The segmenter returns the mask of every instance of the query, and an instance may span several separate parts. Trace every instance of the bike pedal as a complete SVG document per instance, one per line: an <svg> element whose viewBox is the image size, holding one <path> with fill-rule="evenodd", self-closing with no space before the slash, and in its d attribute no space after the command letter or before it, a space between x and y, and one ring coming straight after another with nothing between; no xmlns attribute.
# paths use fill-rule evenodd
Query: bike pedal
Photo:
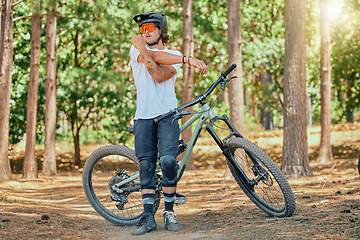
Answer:
<svg viewBox="0 0 360 240"><path fill-rule="evenodd" d="M177 205L182 205L186 202L188 198L186 196L179 193L176 193L175 200L174 204Z"/></svg>

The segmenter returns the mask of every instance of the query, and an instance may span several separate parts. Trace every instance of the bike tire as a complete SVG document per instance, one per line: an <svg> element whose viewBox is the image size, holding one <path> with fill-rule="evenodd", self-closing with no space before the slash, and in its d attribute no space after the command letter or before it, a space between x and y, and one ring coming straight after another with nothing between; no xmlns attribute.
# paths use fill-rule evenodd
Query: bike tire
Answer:
<svg viewBox="0 0 360 240"><path fill-rule="evenodd" d="M251 180L255 179L258 175L258 169L248 155L252 154L260 163L263 168L262 173L265 169L269 175L267 178L260 181L254 186L253 190L246 187L237 174L237 172L228 161L228 165L231 172L238 184L247 196L262 210L269 215L279 217L288 217L292 216L296 208L296 204L293 192L289 184L284 175L275 163L266 153L253 143L243 138L233 138L228 141L228 146L232 155L247 177Z"/></svg>
<svg viewBox="0 0 360 240"><path fill-rule="evenodd" d="M127 177L125 174L119 176L119 171L126 170L128 175L129 175L138 171L139 162L135 155L134 150L120 145L108 145L100 148L96 150L89 156L84 165L82 177L83 189L88 200L91 205L98 214L108 221L117 225L124 226L131 226L137 224L143 213L143 209L141 191L119 194L111 191L111 186ZM157 189L154 205L154 214L159 207L161 195ZM140 187L139 178L136 183L134 180L122 187ZM116 201L111 197L115 194L118 199L121 198L123 202Z"/></svg>

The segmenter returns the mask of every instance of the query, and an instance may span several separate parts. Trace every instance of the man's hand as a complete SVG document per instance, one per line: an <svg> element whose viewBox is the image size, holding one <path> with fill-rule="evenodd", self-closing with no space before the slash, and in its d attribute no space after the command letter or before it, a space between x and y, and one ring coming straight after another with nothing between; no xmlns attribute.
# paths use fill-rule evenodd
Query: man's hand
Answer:
<svg viewBox="0 0 360 240"><path fill-rule="evenodd" d="M140 52L145 49L146 49L145 44L146 46L146 41L142 35L140 34L138 34L133 37L131 41L134 47Z"/></svg>
<svg viewBox="0 0 360 240"><path fill-rule="evenodd" d="M195 58L190 57L189 59L188 57L188 63L189 65L194 67L198 69L198 73L201 75L207 74L208 71L207 68L206 64L201 60L199 60Z"/></svg>

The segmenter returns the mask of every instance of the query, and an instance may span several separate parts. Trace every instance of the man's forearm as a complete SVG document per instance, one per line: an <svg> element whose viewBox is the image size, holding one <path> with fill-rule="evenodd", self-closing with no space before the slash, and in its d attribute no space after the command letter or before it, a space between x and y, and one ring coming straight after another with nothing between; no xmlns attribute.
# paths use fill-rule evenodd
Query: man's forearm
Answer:
<svg viewBox="0 0 360 240"><path fill-rule="evenodd" d="M181 56L173 54L167 52L157 51L150 51L150 53L155 61L160 64L166 65L170 65L182 63L183 56ZM185 62L186 64L187 62L187 58L184 58Z"/></svg>
<svg viewBox="0 0 360 240"><path fill-rule="evenodd" d="M164 59L166 58L166 56L160 56L160 59L155 59L153 52L146 49L142 49L140 52L140 62L143 62L146 66L148 71L153 78L156 82L161 82L169 79L176 74L176 70L171 66L170 65L174 63L161 63L163 58ZM176 55L171 54L171 55L176 56ZM160 62L157 61L159 60Z"/></svg>

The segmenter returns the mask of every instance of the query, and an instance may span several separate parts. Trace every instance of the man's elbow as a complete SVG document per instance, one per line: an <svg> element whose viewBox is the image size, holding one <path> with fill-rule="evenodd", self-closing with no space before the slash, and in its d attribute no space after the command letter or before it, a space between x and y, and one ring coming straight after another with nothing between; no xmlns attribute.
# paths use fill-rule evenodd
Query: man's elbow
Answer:
<svg viewBox="0 0 360 240"><path fill-rule="evenodd" d="M152 76L155 82L160 83L168 80L172 78L171 77L174 75L170 74L172 75L165 73L161 72L157 74L155 74Z"/></svg>
<svg viewBox="0 0 360 240"><path fill-rule="evenodd" d="M156 83L160 83L167 80L168 79L166 79L162 76L157 76L153 77L153 78Z"/></svg>

